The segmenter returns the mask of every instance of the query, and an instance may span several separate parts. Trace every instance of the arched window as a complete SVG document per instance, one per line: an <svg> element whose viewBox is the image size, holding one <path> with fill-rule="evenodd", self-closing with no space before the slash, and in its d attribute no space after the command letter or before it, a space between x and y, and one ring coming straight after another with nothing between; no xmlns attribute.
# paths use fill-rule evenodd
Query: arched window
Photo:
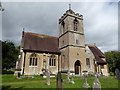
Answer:
<svg viewBox="0 0 120 90"><path fill-rule="evenodd" d="M66 32L64 31L65 29L65 25L64 21L61 23L62 27L62 33Z"/></svg>
<svg viewBox="0 0 120 90"><path fill-rule="evenodd" d="M74 21L74 31L78 31L78 22L76 18Z"/></svg>
<svg viewBox="0 0 120 90"><path fill-rule="evenodd" d="M53 54L51 57L50 55L49 61L49 65L52 66L56 66L56 58Z"/></svg>
<svg viewBox="0 0 120 90"><path fill-rule="evenodd" d="M90 59L88 58L86 58L86 64L90 69Z"/></svg>
<svg viewBox="0 0 120 90"><path fill-rule="evenodd" d="M30 57L29 66L37 66L37 64L38 58L36 54L32 54Z"/></svg>

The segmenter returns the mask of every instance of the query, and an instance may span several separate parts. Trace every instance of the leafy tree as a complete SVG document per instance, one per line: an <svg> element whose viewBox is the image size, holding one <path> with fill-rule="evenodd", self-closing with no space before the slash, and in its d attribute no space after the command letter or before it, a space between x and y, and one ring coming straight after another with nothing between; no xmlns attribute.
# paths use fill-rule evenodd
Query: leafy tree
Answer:
<svg viewBox="0 0 120 90"><path fill-rule="evenodd" d="M14 43L10 41L6 41L2 42L2 68L5 69L3 68L9 69L15 67L16 61L18 57L19 53L19 47L14 45Z"/></svg>
<svg viewBox="0 0 120 90"><path fill-rule="evenodd" d="M120 71L120 52L118 51L112 51L110 52L105 52L105 56L108 63L109 70L110 72L114 72L117 67Z"/></svg>

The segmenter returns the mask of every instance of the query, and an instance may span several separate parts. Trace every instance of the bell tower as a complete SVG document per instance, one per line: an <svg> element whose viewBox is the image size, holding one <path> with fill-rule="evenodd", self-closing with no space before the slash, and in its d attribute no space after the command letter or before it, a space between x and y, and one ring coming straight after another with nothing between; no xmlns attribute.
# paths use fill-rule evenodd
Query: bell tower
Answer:
<svg viewBox="0 0 120 90"><path fill-rule="evenodd" d="M61 52L61 57L60 62L61 60L61 71L64 72L73 71L77 74L79 74L84 70L85 70L86 61L85 52L85 42L84 37L83 20L83 15L79 15L79 14L74 12L71 10L71 6L69 6L69 11L68 9L59 20L59 48Z"/></svg>

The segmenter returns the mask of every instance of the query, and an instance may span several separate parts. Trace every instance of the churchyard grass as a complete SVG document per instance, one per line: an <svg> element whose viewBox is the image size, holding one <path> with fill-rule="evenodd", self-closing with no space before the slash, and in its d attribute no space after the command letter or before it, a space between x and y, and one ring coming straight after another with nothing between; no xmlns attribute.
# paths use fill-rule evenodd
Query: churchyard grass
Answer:
<svg viewBox="0 0 120 90"><path fill-rule="evenodd" d="M46 80L46 79L39 75L34 75L34 78L28 78L16 79L16 76L12 75L2 75L2 87L7 90L7 89L14 88L20 88L18 89L27 88L56 88L56 77L54 77L50 78L51 83L49 84L51 85L47 85L45 84ZM111 77L107 78L100 77L99 80L101 83L102 88L118 88L118 80L113 77L109 76ZM81 78L84 78L82 77L76 77L74 78L75 84L72 84L66 83L66 78L67 78L66 76L62 76L63 78L63 87L66 88L82 88L82 86L85 80ZM92 85L94 80L93 78L95 77L91 76L93 77L87 77L92 79L88 79L88 82L91 88L92 88Z"/></svg>

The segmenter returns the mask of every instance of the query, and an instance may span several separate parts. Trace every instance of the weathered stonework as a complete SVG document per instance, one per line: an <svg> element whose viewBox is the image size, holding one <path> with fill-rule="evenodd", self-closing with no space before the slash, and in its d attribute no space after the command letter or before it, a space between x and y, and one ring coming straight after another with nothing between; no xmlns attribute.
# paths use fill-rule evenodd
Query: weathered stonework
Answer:
<svg viewBox="0 0 120 90"><path fill-rule="evenodd" d="M58 37L54 37L32 33L33 34L29 33L27 34L33 35L38 41L38 42L36 43L31 43L33 44L30 46L28 44L28 46L25 50L24 47L23 47L26 42L24 42L25 37L23 32L23 34L22 37L20 55L18 60L16 63L16 67L17 69L21 69L20 72L21 74L30 75L38 74L42 74L44 73L43 71L44 69L48 69L52 74L57 74L58 72L59 71L68 73L67 72L69 71L76 74L83 74L84 71L87 71L87 73L91 73L89 72L96 73L101 73L104 75L108 76L108 69L106 61L104 56L101 51L97 49L96 46L92 46L91 49L89 45L85 45L85 41L83 25L83 15L79 15L79 14L74 12L71 10L67 10L65 14L59 19L59 39ZM45 51L43 51L51 48L49 47L43 49L45 50L41 51L37 50L38 49L33 50L33 52L30 50L28 48L35 44L36 44L40 45L39 44L43 43L41 42L38 44L39 39L44 41L45 38L49 38L45 40L55 40L53 39L57 40L53 42L52 43L52 44L57 42L59 45L59 47L55 45L59 50L58 50L57 53L55 52L56 48L52 50L53 52ZM35 54L37 58L37 65L30 65L31 61L31 55L32 55ZM53 56L55 57L55 62L53 58L53 61L50 61L50 57ZM31 40L30 37L26 41ZM96 56L96 53L101 54ZM50 64L51 62L55 65L52 65ZM89 63L88 63L87 59L89 59ZM51 42L49 41L48 46ZM34 60L32 63L35 64ZM59 54L58 52L58 51L61 52ZM36 48L34 47L33 47L33 49ZM37 47L40 49L42 48ZM45 44L44 44L45 46L47 45ZM93 51L91 50L94 49ZM98 58L99 60L96 59ZM54 63L52 62L54 61ZM90 65L87 65L88 64Z"/></svg>

